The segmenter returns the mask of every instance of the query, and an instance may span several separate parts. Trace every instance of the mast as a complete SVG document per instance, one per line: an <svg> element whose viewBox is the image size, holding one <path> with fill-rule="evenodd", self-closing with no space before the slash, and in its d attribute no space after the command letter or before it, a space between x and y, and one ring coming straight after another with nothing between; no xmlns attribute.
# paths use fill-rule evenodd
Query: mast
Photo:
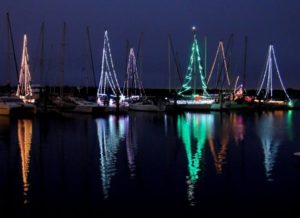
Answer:
<svg viewBox="0 0 300 218"><path fill-rule="evenodd" d="M183 81L182 76L181 74L182 70L179 59L179 54L177 51L176 54L174 56L175 62L177 73L179 79L180 85L181 86L183 85Z"/></svg>
<svg viewBox="0 0 300 218"><path fill-rule="evenodd" d="M177 74L179 81L181 87L183 83L181 75L181 67L179 61L179 56L178 52L175 53L174 47L172 41L171 35L169 35L168 38L170 49L170 68L172 67L171 62L171 55L174 59L174 61L176 69Z"/></svg>
<svg viewBox="0 0 300 218"><path fill-rule="evenodd" d="M246 82L246 78L247 64L247 60L248 44L248 38L249 37L245 36L245 40L244 51L244 62L243 66L244 64L243 75L243 86L245 87Z"/></svg>
<svg viewBox="0 0 300 218"><path fill-rule="evenodd" d="M126 46L125 50L126 48L125 53L126 51L125 58L126 56L125 65L125 79L123 93L126 94L127 97L129 97L129 83L128 68L129 53L130 47L130 43L128 39L126 41Z"/></svg>
<svg viewBox="0 0 300 218"><path fill-rule="evenodd" d="M196 88L197 88L196 86L197 82L196 84L197 79L196 70L196 59L195 55L192 55L193 61L193 79L194 77L193 83L194 81L193 88L193 95L197 94L196 93ZM196 29L193 25L192 29L193 31L194 43L196 40Z"/></svg>
<svg viewBox="0 0 300 218"><path fill-rule="evenodd" d="M169 36L168 38L168 83L169 93L171 93L171 44Z"/></svg>
<svg viewBox="0 0 300 218"><path fill-rule="evenodd" d="M40 31L41 42L40 59L40 64L39 62L40 70L40 84L43 85L44 83L44 61L45 63L44 57L45 53L44 48L44 37L45 23L43 22L41 26L41 33Z"/></svg>
<svg viewBox="0 0 300 218"><path fill-rule="evenodd" d="M94 87L96 87L96 80L95 71L93 58L92 47L91 43L90 34L89 26L87 26L86 31L88 41L88 45L90 57L91 64L93 76L93 79Z"/></svg>
<svg viewBox="0 0 300 218"><path fill-rule="evenodd" d="M64 78L64 70L65 48L66 42L65 44L66 32L66 22L64 22L63 25L62 41L61 44L61 71L60 88L60 97L63 97L64 93L63 94Z"/></svg>
<svg viewBox="0 0 300 218"><path fill-rule="evenodd" d="M17 79L19 78L18 69L17 61L16 56L15 50L13 37L11 24L10 17L9 13L8 12L6 13L8 28L8 32L10 40L11 45L13 50L13 54L14 60Z"/></svg>
<svg viewBox="0 0 300 218"><path fill-rule="evenodd" d="M206 79L207 73L207 36L205 36L204 39L204 75Z"/></svg>
<svg viewBox="0 0 300 218"><path fill-rule="evenodd" d="M142 72L142 60L143 62L142 58L143 58L142 56L143 52L142 54L143 50L141 49L143 49L142 45L143 45L144 34L145 33L141 32L138 44L137 56L137 60L138 66L137 66L139 70L139 78L141 78Z"/></svg>

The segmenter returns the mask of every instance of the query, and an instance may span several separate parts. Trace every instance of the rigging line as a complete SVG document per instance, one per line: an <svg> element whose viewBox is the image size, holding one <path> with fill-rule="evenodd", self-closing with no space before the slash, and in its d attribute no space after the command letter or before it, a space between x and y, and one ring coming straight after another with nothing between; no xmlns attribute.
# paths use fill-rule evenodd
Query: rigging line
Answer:
<svg viewBox="0 0 300 218"><path fill-rule="evenodd" d="M258 96L260 94L262 87L264 83L265 78L267 69L268 68L269 60L269 51L267 52L267 56L264 66L263 71L261 75L260 82L258 83L258 87L261 87L257 89L259 90L258 91L256 95Z"/></svg>
<svg viewBox="0 0 300 218"><path fill-rule="evenodd" d="M88 44L90 56L91 65L92 69L93 77L94 87L96 87L96 79L95 70L93 56L91 41L90 34L89 26L87 26L86 31L87 36L88 40Z"/></svg>
<svg viewBox="0 0 300 218"><path fill-rule="evenodd" d="M225 53L224 52L225 49L222 41L222 53L224 65L221 65L221 73L223 69L224 66L225 70L225 73L222 79L221 88L222 89L225 82L225 75L227 78L228 86L230 86L229 71L229 66L231 59L231 53L233 45L234 39L234 35L232 34L231 33L228 44L227 45Z"/></svg>
<svg viewBox="0 0 300 218"><path fill-rule="evenodd" d="M274 60L277 73L282 87L285 93L287 98L290 100L291 100L283 84L283 82L281 78L281 76L279 72L279 68L278 67L276 58L274 48L272 45L272 52Z"/></svg>
<svg viewBox="0 0 300 218"><path fill-rule="evenodd" d="M111 50L109 42L108 33L106 29L105 33L105 37L107 41L107 46L110 60L111 68L112 66L113 77L115 80L117 88L117 92L118 91L120 92L118 93L122 95L122 92L121 92L119 84L117 79L115 70L114 66L113 61Z"/></svg>
<svg viewBox="0 0 300 218"><path fill-rule="evenodd" d="M178 53L175 54L175 52L172 40L171 35L168 36L170 43L171 53L174 59L175 64L176 68L176 70L180 84L181 87L183 84L183 80L181 74L181 68L179 60Z"/></svg>
<svg viewBox="0 0 300 218"><path fill-rule="evenodd" d="M213 63L212 67L210 71L209 76L207 80L207 84L209 84L213 71L215 67L216 61L219 53L220 45L221 42L219 42L219 43L215 57Z"/></svg>
<svg viewBox="0 0 300 218"><path fill-rule="evenodd" d="M9 13L6 13L7 18L8 28L10 38L13 51L13 55L15 64L15 67L17 79L19 78L18 69L16 54L15 49L13 37L11 24L10 17Z"/></svg>

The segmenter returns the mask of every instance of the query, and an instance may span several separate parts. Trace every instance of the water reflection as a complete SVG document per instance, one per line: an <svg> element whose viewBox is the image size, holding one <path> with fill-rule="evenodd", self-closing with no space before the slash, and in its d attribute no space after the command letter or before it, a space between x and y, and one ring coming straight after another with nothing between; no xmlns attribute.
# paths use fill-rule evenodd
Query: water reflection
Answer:
<svg viewBox="0 0 300 218"><path fill-rule="evenodd" d="M243 117L241 114L233 113L231 113L230 116L230 121L232 129L233 136L236 144L239 145L241 141L245 140L244 139L245 131L245 127Z"/></svg>
<svg viewBox="0 0 300 218"><path fill-rule="evenodd" d="M289 110L287 113L287 127L288 137L290 141L293 141L294 137L293 132L293 110Z"/></svg>
<svg viewBox="0 0 300 218"><path fill-rule="evenodd" d="M134 121L131 119L129 122L129 118L130 117L125 118L126 126L126 147L128 163L128 167L130 172L131 179L135 177L135 173L136 167L135 162L137 146L136 137L134 130L136 127Z"/></svg>
<svg viewBox="0 0 300 218"><path fill-rule="evenodd" d="M196 183L199 178L199 174L203 168L203 164L200 163L203 157L203 152L207 137L208 133L210 135L213 128L213 116L209 114L192 114L188 113L178 117L177 124L177 129L179 138L183 141L187 157L188 165L188 171L189 175L187 177L187 183L188 187L187 188L188 200L192 206L195 205L195 200L194 191Z"/></svg>
<svg viewBox="0 0 300 218"><path fill-rule="evenodd" d="M213 131L212 133L208 135L208 140L210 151L212 155L213 159L217 174L221 174L222 172L222 167L226 157L227 151L227 147L229 139L229 122L222 122L221 130L220 134L221 138L220 137L221 146L218 150L218 147L219 143L215 143L215 140L214 140L216 137Z"/></svg>
<svg viewBox="0 0 300 218"><path fill-rule="evenodd" d="M102 185L104 197L106 200L109 196L109 191L112 177L116 174L117 170L116 171L117 156L118 148L119 150L121 140L124 140L125 134L126 120L127 118L110 115L108 118L102 118L96 119L97 131L100 150L100 166Z"/></svg>
<svg viewBox="0 0 300 218"><path fill-rule="evenodd" d="M27 196L29 188L28 176L29 174L30 156L32 137L32 121L28 119L23 119L25 120L18 120L18 139L21 157L22 172L23 188L24 200L24 204L28 203L28 198Z"/></svg>
<svg viewBox="0 0 300 218"><path fill-rule="evenodd" d="M282 136L282 132L280 128L284 125L284 118L283 120L284 112L282 111L278 111L276 112L269 112L265 113L260 117L257 116L256 123L257 121L257 127L258 135L260 138L262 144L264 156L264 160L265 174L268 181L273 181L272 174L273 169L275 164L276 158L281 141Z"/></svg>

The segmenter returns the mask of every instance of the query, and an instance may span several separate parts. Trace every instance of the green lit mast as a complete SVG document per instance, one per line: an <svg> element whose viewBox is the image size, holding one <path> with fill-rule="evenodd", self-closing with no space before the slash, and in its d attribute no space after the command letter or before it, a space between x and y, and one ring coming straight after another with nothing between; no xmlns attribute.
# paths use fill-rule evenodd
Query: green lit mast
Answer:
<svg viewBox="0 0 300 218"><path fill-rule="evenodd" d="M197 88L196 83L198 75L200 78L204 96L209 96L208 92L207 91L207 87L204 74L203 73L203 68L201 65L201 60L198 43L196 35L196 28L194 27L192 28L193 32L193 36L194 36L191 52L189 64L187 71L186 78L185 76L184 82L178 94L183 96L187 92L193 89L193 94L195 94L196 88Z"/></svg>

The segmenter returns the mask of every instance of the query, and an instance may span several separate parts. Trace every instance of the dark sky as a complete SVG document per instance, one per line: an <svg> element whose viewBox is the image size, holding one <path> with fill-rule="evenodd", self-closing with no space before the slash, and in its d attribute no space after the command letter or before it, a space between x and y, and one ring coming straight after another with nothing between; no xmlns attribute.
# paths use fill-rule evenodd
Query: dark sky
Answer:
<svg viewBox="0 0 300 218"><path fill-rule="evenodd" d="M122 85L125 72L125 55L126 39L130 40L131 44L136 48L140 33L144 31L143 56L143 72L142 77L145 87L168 87L167 35L171 33L175 49L179 52L182 69L186 72L192 38L191 26L196 25L199 40L201 45L206 34L208 38L208 68L210 68L216 51L219 40L224 40L225 46L231 33L235 34L232 52L232 75L242 74L243 66L243 56L244 36L248 35L248 55L247 88L256 88L265 62L266 54L269 43L273 42L276 50L277 58L283 79L287 87L300 88L299 82L300 48L299 42L300 36L300 0L171 0L53 0L1 0L0 13L0 43L1 85L7 79L7 51L6 46L7 42L5 13L9 11L10 14L18 60L20 62L22 39L23 32L28 33L32 73L34 82L39 82L36 68L39 44L39 35L41 22L45 20L45 37L48 83L54 83L59 76L60 46L63 22L67 22L65 74L65 83L75 85L84 85L83 69L86 64L86 38L85 31L86 25L90 26L97 80L100 73L104 29L108 27L113 58L121 85Z"/></svg>

